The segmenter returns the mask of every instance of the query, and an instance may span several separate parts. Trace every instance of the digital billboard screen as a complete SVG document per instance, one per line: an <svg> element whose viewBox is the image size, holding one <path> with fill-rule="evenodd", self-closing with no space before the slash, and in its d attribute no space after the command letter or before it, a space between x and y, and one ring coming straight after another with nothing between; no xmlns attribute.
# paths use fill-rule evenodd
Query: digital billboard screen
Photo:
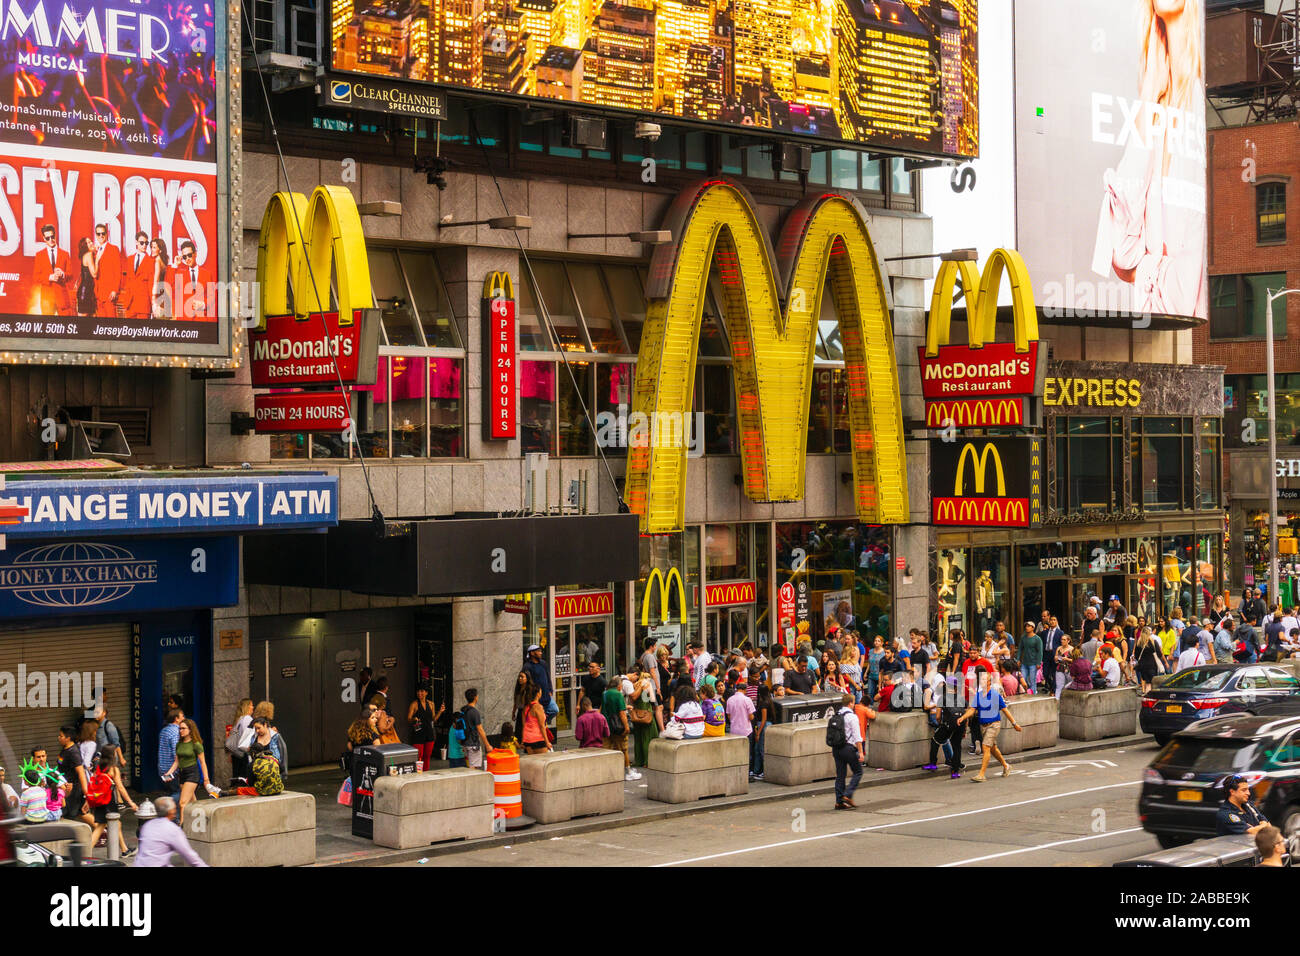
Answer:
<svg viewBox="0 0 1300 956"><path fill-rule="evenodd" d="M0 32L0 236L0 347L118 353L135 349L167 354L216 354L229 337L219 317L227 255L221 241L219 177L224 132L217 76L220 44L228 42L223 5L199 0L4 0Z"/></svg>
<svg viewBox="0 0 1300 956"><path fill-rule="evenodd" d="M330 39L333 72L562 102L594 109L615 109L718 124L728 124L933 155L967 157L978 155L978 0L638 0L628 3L586 0L331 0ZM354 85L373 102L376 80L331 82L327 103L355 104Z"/></svg>
<svg viewBox="0 0 1300 956"><path fill-rule="evenodd" d="M1017 223L1019 245L1033 277L1036 297L1048 320L1093 320L1146 328L1154 315L1204 320L1208 315L1206 141L1203 0L1155 3L1150 0L1023 0L1015 5L1016 67Z"/></svg>

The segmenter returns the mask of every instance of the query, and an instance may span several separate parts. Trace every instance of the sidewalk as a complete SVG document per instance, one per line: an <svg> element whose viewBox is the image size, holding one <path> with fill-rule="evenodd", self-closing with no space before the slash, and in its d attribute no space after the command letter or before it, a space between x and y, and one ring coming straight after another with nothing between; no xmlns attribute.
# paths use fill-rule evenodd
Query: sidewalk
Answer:
<svg viewBox="0 0 1300 956"><path fill-rule="evenodd" d="M335 802L343 774L337 767L306 768L292 773L285 789L313 794L317 802L317 866L348 866L392 864L486 847L514 845L610 829L732 807L738 807L799 797L831 797L834 791L834 780L793 787L750 781L749 794L706 799L690 804L674 805L649 800L644 780L625 783L625 812L550 824L537 824L525 829L469 841L457 841L414 849L398 850L378 847L368 840L351 836L351 809ZM1151 736L1139 734L1089 742L1065 741L1055 747L1024 752L1008 758L1013 767L1099 751L1153 743ZM932 773L918 768L906 771L865 770L859 789L948 775L942 765L940 770ZM975 772L969 754L965 757L969 772Z"/></svg>

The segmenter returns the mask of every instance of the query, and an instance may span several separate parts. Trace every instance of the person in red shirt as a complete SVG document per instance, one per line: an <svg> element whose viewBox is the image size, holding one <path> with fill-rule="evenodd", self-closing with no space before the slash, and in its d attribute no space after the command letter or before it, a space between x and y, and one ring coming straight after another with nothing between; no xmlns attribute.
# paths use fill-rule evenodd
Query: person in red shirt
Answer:
<svg viewBox="0 0 1300 956"><path fill-rule="evenodd" d="M95 290L97 306L97 314L102 317L116 317L117 301L119 297L122 280L122 260L120 248L109 241L109 231L107 223L100 223L95 227L92 251L95 264Z"/></svg>
<svg viewBox="0 0 1300 956"><path fill-rule="evenodd" d="M134 253L121 257L121 280L116 302L125 317L135 319L149 319L151 312L152 289L155 261L148 248L149 238L145 232L136 232Z"/></svg>
<svg viewBox="0 0 1300 956"><path fill-rule="evenodd" d="M209 315L208 304L209 292L213 279L210 271L198 265L195 244L187 238L181 242L179 249L179 262L173 272L172 287L175 291L175 300L178 305L174 319L202 319Z"/></svg>
<svg viewBox="0 0 1300 956"><path fill-rule="evenodd" d="M58 247L55 228L47 223L40 231L47 248L35 253L32 262L32 276L33 288L39 291L40 313L44 315L73 315L73 305L69 289L75 282L68 253Z"/></svg>
<svg viewBox="0 0 1300 956"><path fill-rule="evenodd" d="M977 681L976 668L983 666L988 673L993 674L997 673L997 667L991 660L974 653L963 661L961 665L967 701L974 700L977 687ZM983 736L980 724L977 720L969 723L969 727L971 738L971 755L980 756L981 752Z"/></svg>

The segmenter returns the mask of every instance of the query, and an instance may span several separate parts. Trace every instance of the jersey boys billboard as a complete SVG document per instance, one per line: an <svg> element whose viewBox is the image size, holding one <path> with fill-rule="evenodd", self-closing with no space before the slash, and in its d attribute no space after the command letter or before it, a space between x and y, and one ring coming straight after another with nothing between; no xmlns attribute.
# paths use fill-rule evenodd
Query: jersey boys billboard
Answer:
<svg viewBox="0 0 1300 956"><path fill-rule="evenodd" d="M653 0L632 4L606 0L505 0L488 4L457 4L436 0L330 0L332 70L396 81L416 81L587 106L753 127L945 156L964 157L978 154L978 0ZM352 84L339 82L330 100L349 104ZM374 98L384 83L373 81L363 84Z"/></svg>
<svg viewBox="0 0 1300 956"><path fill-rule="evenodd" d="M225 41L211 4L133 0L4 0L0 19L0 183L0 346L18 340L68 340L48 346L92 352L110 342L174 343L182 353L186 345L218 344L219 252L217 44Z"/></svg>

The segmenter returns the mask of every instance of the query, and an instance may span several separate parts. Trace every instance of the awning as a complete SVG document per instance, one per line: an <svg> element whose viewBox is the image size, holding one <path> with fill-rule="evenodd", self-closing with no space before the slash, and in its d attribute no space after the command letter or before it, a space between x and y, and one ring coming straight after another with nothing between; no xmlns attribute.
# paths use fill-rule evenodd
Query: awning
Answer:
<svg viewBox="0 0 1300 956"><path fill-rule="evenodd" d="M636 579L639 574L638 517L632 514L516 517L508 518L487 517L388 521L383 536L370 521L345 521L325 534L286 534L246 537L244 555L245 581L250 584L338 589L368 594L411 597L494 595L540 590L547 587Z"/></svg>

